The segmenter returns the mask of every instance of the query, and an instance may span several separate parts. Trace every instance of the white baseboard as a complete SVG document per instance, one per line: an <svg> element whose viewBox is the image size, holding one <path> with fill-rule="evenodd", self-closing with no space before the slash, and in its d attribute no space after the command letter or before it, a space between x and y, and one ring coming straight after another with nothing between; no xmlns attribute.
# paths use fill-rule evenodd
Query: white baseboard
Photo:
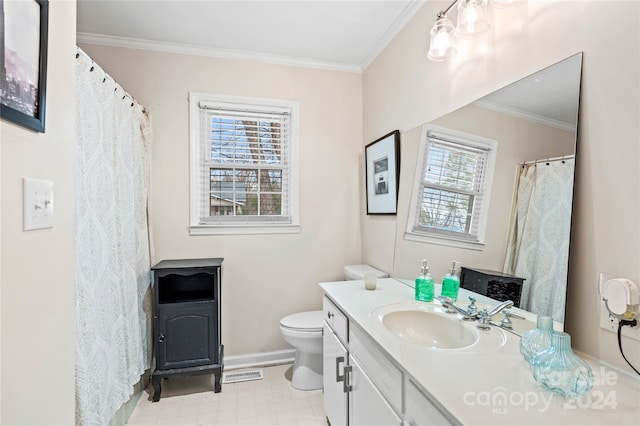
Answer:
<svg viewBox="0 0 640 426"><path fill-rule="evenodd" d="M262 366L269 366L293 363L295 359L295 349L288 349L279 351L260 353L237 355L224 357L224 367L225 371L243 368Z"/></svg>

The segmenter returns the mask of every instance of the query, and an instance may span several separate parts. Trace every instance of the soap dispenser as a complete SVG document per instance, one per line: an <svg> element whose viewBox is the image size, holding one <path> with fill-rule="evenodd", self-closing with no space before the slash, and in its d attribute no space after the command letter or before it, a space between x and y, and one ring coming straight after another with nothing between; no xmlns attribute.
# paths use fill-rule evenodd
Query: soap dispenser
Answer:
<svg viewBox="0 0 640 426"><path fill-rule="evenodd" d="M456 261L453 261L452 266L449 270L449 273L446 274L442 282L442 286L441 295L452 299L457 300L460 284L460 280L456 273Z"/></svg>
<svg viewBox="0 0 640 426"><path fill-rule="evenodd" d="M427 259L422 259L421 275L415 279L415 299L419 301L429 302L433 300L434 296L434 281L429 273L429 269L427 265Z"/></svg>

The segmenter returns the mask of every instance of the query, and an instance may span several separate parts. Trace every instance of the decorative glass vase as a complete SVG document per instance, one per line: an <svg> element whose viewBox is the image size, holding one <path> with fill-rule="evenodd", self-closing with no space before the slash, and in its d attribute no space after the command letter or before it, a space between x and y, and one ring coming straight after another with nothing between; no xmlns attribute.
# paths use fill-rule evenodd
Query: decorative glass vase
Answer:
<svg viewBox="0 0 640 426"><path fill-rule="evenodd" d="M537 327L534 329L526 333L521 337L520 344L520 351L526 361L530 362L532 357L538 353L551 345L553 331L553 320L551 317L543 316L538 316L537 321Z"/></svg>
<svg viewBox="0 0 640 426"><path fill-rule="evenodd" d="M591 368L582 360L575 355L571 348L571 338L569 334L562 332L553 332L552 337L552 342L550 346L532 357L530 361L531 369L536 382L551 392L570 398L574 398L590 391L593 384L593 376Z"/></svg>

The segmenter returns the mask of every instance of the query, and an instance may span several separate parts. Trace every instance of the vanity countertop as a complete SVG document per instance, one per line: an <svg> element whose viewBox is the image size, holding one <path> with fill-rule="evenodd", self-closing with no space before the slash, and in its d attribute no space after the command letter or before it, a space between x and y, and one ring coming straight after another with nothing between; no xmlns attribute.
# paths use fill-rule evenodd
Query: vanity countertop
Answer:
<svg viewBox="0 0 640 426"><path fill-rule="evenodd" d="M381 348L422 390L454 423L467 425L482 424L529 425L568 424L585 425L638 425L640 421L640 380L594 361L586 360L593 369L595 381L590 393L572 401L551 393L536 384L532 376L528 364L519 353L519 337L507 332L505 344L498 349L485 351L469 348L445 351L429 349L401 340L379 325L370 313L377 308L394 303L421 303L414 300L413 289L391 278L377 280L377 290L370 291L365 290L363 281L326 282L320 284L327 296L356 324L371 336Z"/></svg>

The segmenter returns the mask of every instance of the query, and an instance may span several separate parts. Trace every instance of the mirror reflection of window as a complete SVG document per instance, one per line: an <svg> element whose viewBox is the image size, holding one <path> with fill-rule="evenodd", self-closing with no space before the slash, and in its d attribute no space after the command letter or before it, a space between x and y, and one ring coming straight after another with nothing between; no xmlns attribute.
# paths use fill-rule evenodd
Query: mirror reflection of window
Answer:
<svg viewBox="0 0 640 426"><path fill-rule="evenodd" d="M447 129L425 125L421 142L420 165L416 172L419 176L414 187L412 206L414 213L406 232L429 237L482 244L484 240L484 234L491 187L497 142L484 138Z"/></svg>

